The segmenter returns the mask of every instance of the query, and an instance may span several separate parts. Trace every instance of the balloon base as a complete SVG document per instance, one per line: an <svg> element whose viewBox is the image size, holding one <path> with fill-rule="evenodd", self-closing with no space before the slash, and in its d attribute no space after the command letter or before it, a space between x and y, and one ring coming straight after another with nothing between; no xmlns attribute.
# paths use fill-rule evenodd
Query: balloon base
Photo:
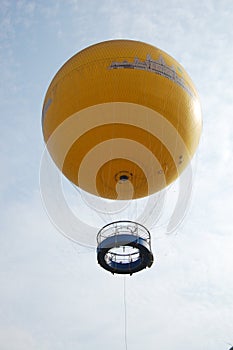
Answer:
<svg viewBox="0 0 233 350"><path fill-rule="evenodd" d="M97 233L97 261L104 269L114 274L128 274L132 275L133 273L138 272L152 265L154 259L151 251L150 234L146 228L140 224L130 221L116 221L105 226Z"/></svg>

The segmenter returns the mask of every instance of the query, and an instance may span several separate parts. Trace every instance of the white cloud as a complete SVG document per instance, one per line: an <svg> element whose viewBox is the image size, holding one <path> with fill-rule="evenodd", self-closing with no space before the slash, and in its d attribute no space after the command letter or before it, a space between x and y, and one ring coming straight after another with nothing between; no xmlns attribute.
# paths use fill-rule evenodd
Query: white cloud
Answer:
<svg viewBox="0 0 233 350"><path fill-rule="evenodd" d="M5 327L0 330L0 339L1 347L5 350L22 350L29 349L34 350L38 349L35 340L32 335L23 329L8 326L10 327L6 328ZM45 347L41 347L41 350L45 350Z"/></svg>

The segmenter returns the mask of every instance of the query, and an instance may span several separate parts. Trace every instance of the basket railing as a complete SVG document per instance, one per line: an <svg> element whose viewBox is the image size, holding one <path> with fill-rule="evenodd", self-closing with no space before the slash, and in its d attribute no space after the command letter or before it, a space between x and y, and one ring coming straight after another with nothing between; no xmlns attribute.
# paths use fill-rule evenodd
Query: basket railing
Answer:
<svg viewBox="0 0 233 350"><path fill-rule="evenodd" d="M126 234L127 235L131 235L139 237L145 240L149 243L150 243L150 234L148 230L142 225L132 221L116 221L105 226L98 232L97 237L97 243L100 244L104 240L109 237Z"/></svg>

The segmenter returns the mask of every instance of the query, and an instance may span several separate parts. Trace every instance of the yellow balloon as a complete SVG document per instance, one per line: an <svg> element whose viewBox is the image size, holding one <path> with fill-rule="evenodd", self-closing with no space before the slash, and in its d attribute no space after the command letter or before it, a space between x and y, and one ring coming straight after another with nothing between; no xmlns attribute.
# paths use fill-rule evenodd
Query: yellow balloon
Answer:
<svg viewBox="0 0 233 350"><path fill-rule="evenodd" d="M134 199L147 196L161 190L176 179L189 163L198 145L202 127L201 109L198 94L189 76L178 62L162 50L145 43L131 40L112 40L93 45L78 53L65 63L52 80L45 97L42 116L42 122L44 138L51 156L59 168L70 181L84 190L95 195L111 199Z"/></svg>

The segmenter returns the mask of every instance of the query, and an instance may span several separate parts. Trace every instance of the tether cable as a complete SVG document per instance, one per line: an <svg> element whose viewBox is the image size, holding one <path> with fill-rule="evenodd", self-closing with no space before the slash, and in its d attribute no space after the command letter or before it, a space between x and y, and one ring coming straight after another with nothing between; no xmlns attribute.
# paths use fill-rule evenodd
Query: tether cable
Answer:
<svg viewBox="0 0 233 350"><path fill-rule="evenodd" d="M124 308L124 338L125 346L125 350L128 350L127 337L127 313L126 296L126 276L124 276L123 289Z"/></svg>

